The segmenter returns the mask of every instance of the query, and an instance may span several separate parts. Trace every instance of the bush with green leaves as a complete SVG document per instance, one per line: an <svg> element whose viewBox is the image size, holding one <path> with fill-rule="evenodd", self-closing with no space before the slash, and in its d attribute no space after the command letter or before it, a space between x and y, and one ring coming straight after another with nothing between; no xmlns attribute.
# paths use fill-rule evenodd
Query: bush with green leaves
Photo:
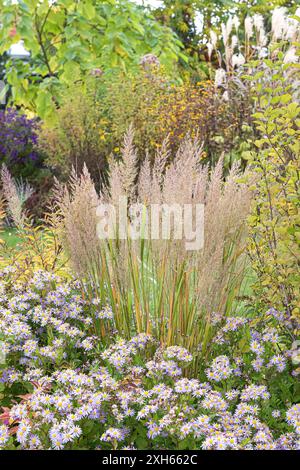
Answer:
<svg viewBox="0 0 300 470"><path fill-rule="evenodd" d="M243 95L239 89L232 90L233 95L230 104L210 80L193 83L187 79L180 83L171 82L160 70L154 70L151 74L143 72L137 75L122 78L118 76L108 87L107 101L109 105L108 119L112 126L112 137L118 142L114 145L120 147L120 141L131 123L135 130L135 143L142 154L148 150L151 154L160 147L164 139L168 138L171 154L175 155L182 142L187 136L198 139L203 145L205 152L205 161L211 164L215 164L221 154L225 152L229 156L227 165L232 166L233 160L229 160L235 154L236 159L240 158L241 153L239 148L244 136L243 126L249 124L250 118L250 104L248 94L244 91Z"/></svg>
<svg viewBox="0 0 300 470"><path fill-rule="evenodd" d="M300 289L299 257L300 227L300 108L293 84L288 77L296 77L299 70L295 64L287 64L282 61L284 55L280 53L275 61L267 60L263 62L263 70L256 72L253 82L256 112L253 116L258 134L255 144L257 150L245 152L255 176L255 182L253 187L255 194L253 209L249 222L250 228L249 253L252 260L252 265L257 275L256 291L262 304L276 307L285 311L295 322L296 328L300 317L299 303ZM268 76L267 86L263 77Z"/></svg>
<svg viewBox="0 0 300 470"><path fill-rule="evenodd" d="M50 123L46 122L40 134L39 146L47 156L47 163L64 178L69 175L73 166L79 175L85 163L98 188L105 177L110 156L114 159L120 159L124 136L131 125L135 132L134 142L139 154L139 165L143 162L144 156L149 154L152 161L156 152L161 148L163 141L167 139L169 144L170 161L175 158L176 153L186 136L200 141L203 145L203 162L213 167L221 156L225 152L225 169L230 169L235 161L239 160L245 163L241 156L251 134L250 119L250 100L248 94L241 93L239 89L232 90L233 97L229 103L209 80L194 84L187 80L181 83L172 81L166 74L164 67L157 63L151 64L143 63L137 71L125 73L118 71L105 72L97 76L89 76L82 82L68 88L55 115L55 122ZM155 60L155 55L147 58Z"/></svg>
<svg viewBox="0 0 300 470"><path fill-rule="evenodd" d="M12 98L15 103L31 110L44 119L51 119L56 107L60 104L61 93L66 86L80 80L92 71L119 68L124 70L136 66L144 55L149 53L156 54L171 74L179 58L186 59L181 50L181 43L171 29L158 23L151 14L142 7L128 0L110 0L99 2L95 0L86 0L78 2L71 0L59 0L52 2L45 0L24 0L16 2L0 0L0 54L9 50L10 46L22 40L26 49L30 52L30 58L26 61L19 59L10 59L6 65L6 78L12 89Z"/></svg>
<svg viewBox="0 0 300 470"><path fill-rule="evenodd" d="M105 111L105 104L101 98L101 91L98 86L99 78L89 77L84 83L68 87L68 94L63 97L60 108L56 111L55 120L51 125L45 123L41 124L38 140L38 147L42 153L46 155L47 165L58 175L61 181L68 179L73 168L78 175L82 172L84 165L88 168L98 188L105 179L105 175L107 168L107 159L112 150L112 139L109 138L107 115Z"/></svg>

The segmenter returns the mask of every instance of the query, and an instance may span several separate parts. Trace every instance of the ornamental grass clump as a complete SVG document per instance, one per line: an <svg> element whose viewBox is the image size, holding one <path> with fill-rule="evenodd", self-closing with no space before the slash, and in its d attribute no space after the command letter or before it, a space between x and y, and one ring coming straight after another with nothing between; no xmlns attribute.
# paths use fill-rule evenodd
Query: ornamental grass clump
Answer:
<svg viewBox="0 0 300 470"><path fill-rule="evenodd" d="M93 183L86 169L80 177L74 175L68 187L57 187L57 205L60 212L64 244L74 270L85 283L85 296L98 297L102 305L109 304L114 314L115 329L128 339L133 333L146 333L158 338L162 345L169 346L176 344L186 347L192 351L204 352L211 336L210 327L210 316L215 310L225 316L231 307L242 281L245 265L243 256L245 236L245 222L250 202L250 195L246 185L238 182L238 169L234 166L225 182L222 175L222 158L209 175L207 168L200 167L201 149L198 143L186 140L171 161L166 142L155 157L153 166L147 155L139 169L139 159L133 144L133 131L129 129L122 151L122 160L110 164L109 186L97 195ZM143 204L143 211L149 209L152 204L204 204L204 248L188 252L185 247L186 240L141 238L137 240L119 238L103 240L98 238L96 229L98 221L96 210L99 203L109 203L118 206L120 197L128 197L130 203Z"/></svg>
<svg viewBox="0 0 300 470"><path fill-rule="evenodd" d="M25 222L28 215L24 209L24 204L31 195L33 190L29 185L21 180L19 181L13 178L10 173L5 164L3 164L1 170L1 181L3 189L3 194L7 203L7 212L12 221L14 225L20 229L24 227Z"/></svg>

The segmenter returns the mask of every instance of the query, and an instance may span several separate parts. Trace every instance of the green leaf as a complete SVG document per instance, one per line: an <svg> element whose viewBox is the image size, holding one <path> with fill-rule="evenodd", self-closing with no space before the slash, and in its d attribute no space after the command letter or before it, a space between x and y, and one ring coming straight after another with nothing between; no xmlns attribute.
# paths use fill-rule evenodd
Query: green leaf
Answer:
<svg viewBox="0 0 300 470"><path fill-rule="evenodd" d="M45 118L50 111L49 107L49 103L51 100L51 94L46 91L40 91L36 100L36 108L38 115L42 117L43 118Z"/></svg>
<svg viewBox="0 0 300 470"><path fill-rule="evenodd" d="M89 2L82 5L82 11L84 16L89 20L90 20L94 19L96 15L96 11L94 6Z"/></svg>
<svg viewBox="0 0 300 470"><path fill-rule="evenodd" d="M65 82L69 83L73 83L79 77L80 73L80 65L76 62L72 60L65 63L63 73L61 77Z"/></svg>

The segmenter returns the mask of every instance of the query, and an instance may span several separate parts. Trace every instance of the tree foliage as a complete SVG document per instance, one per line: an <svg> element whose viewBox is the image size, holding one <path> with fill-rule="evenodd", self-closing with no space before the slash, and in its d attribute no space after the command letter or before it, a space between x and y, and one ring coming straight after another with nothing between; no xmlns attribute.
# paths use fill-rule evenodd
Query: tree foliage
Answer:
<svg viewBox="0 0 300 470"><path fill-rule="evenodd" d="M21 40L31 55L28 61L14 59L7 62L6 78L12 87L12 96L15 103L31 110L43 118L49 117L59 102L63 87L80 80L93 71L103 71L120 67L125 71L137 64L143 55L151 53L156 55L167 70L171 71L179 56L185 57L180 51L181 43L171 29L158 23L145 9L127 0L108 0L100 2L93 0L76 1L72 0L57 0L53 3L46 0L22 0L16 4L11 1L0 0L0 54L8 51L11 46Z"/></svg>

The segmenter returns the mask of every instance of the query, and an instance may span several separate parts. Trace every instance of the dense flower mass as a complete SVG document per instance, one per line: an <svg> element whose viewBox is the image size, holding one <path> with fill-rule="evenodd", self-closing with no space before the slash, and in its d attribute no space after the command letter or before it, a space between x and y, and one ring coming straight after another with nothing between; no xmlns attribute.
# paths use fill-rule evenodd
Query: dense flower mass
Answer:
<svg viewBox="0 0 300 470"><path fill-rule="evenodd" d="M113 317L110 307L96 299L89 303L81 298L77 281L63 282L53 274L38 272L26 286L10 283L7 270L1 274L0 323L3 357L0 372L0 388L3 398L0 431L0 447L6 449L103 449L130 448L177 449L179 441L184 448L203 449L299 449L300 407L290 397L287 410L282 406L274 388L274 376L281 385L291 380L288 350L280 347L281 353L277 354L277 331L274 325L262 332L251 327L251 319L228 318L224 321L220 317L218 330L225 343L215 342L210 367L200 367L199 377L189 378L188 367L195 359L187 350L180 346L162 347L149 335L141 333L128 340L113 336L105 347L98 334L102 322L110 322L114 332ZM235 343L247 335L248 339L242 359L236 355L231 338L235 334ZM261 370L258 374L252 362L258 358L262 360Z"/></svg>
<svg viewBox="0 0 300 470"><path fill-rule="evenodd" d="M10 168L14 168L17 165L24 165L28 163L35 164L39 163L40 156L35 147L37 143L37 135L38 125L36 119L29 119L24 115L13 109L9 108L4 111L0 111L0 153L1 161L5 161Z"/></svg>

